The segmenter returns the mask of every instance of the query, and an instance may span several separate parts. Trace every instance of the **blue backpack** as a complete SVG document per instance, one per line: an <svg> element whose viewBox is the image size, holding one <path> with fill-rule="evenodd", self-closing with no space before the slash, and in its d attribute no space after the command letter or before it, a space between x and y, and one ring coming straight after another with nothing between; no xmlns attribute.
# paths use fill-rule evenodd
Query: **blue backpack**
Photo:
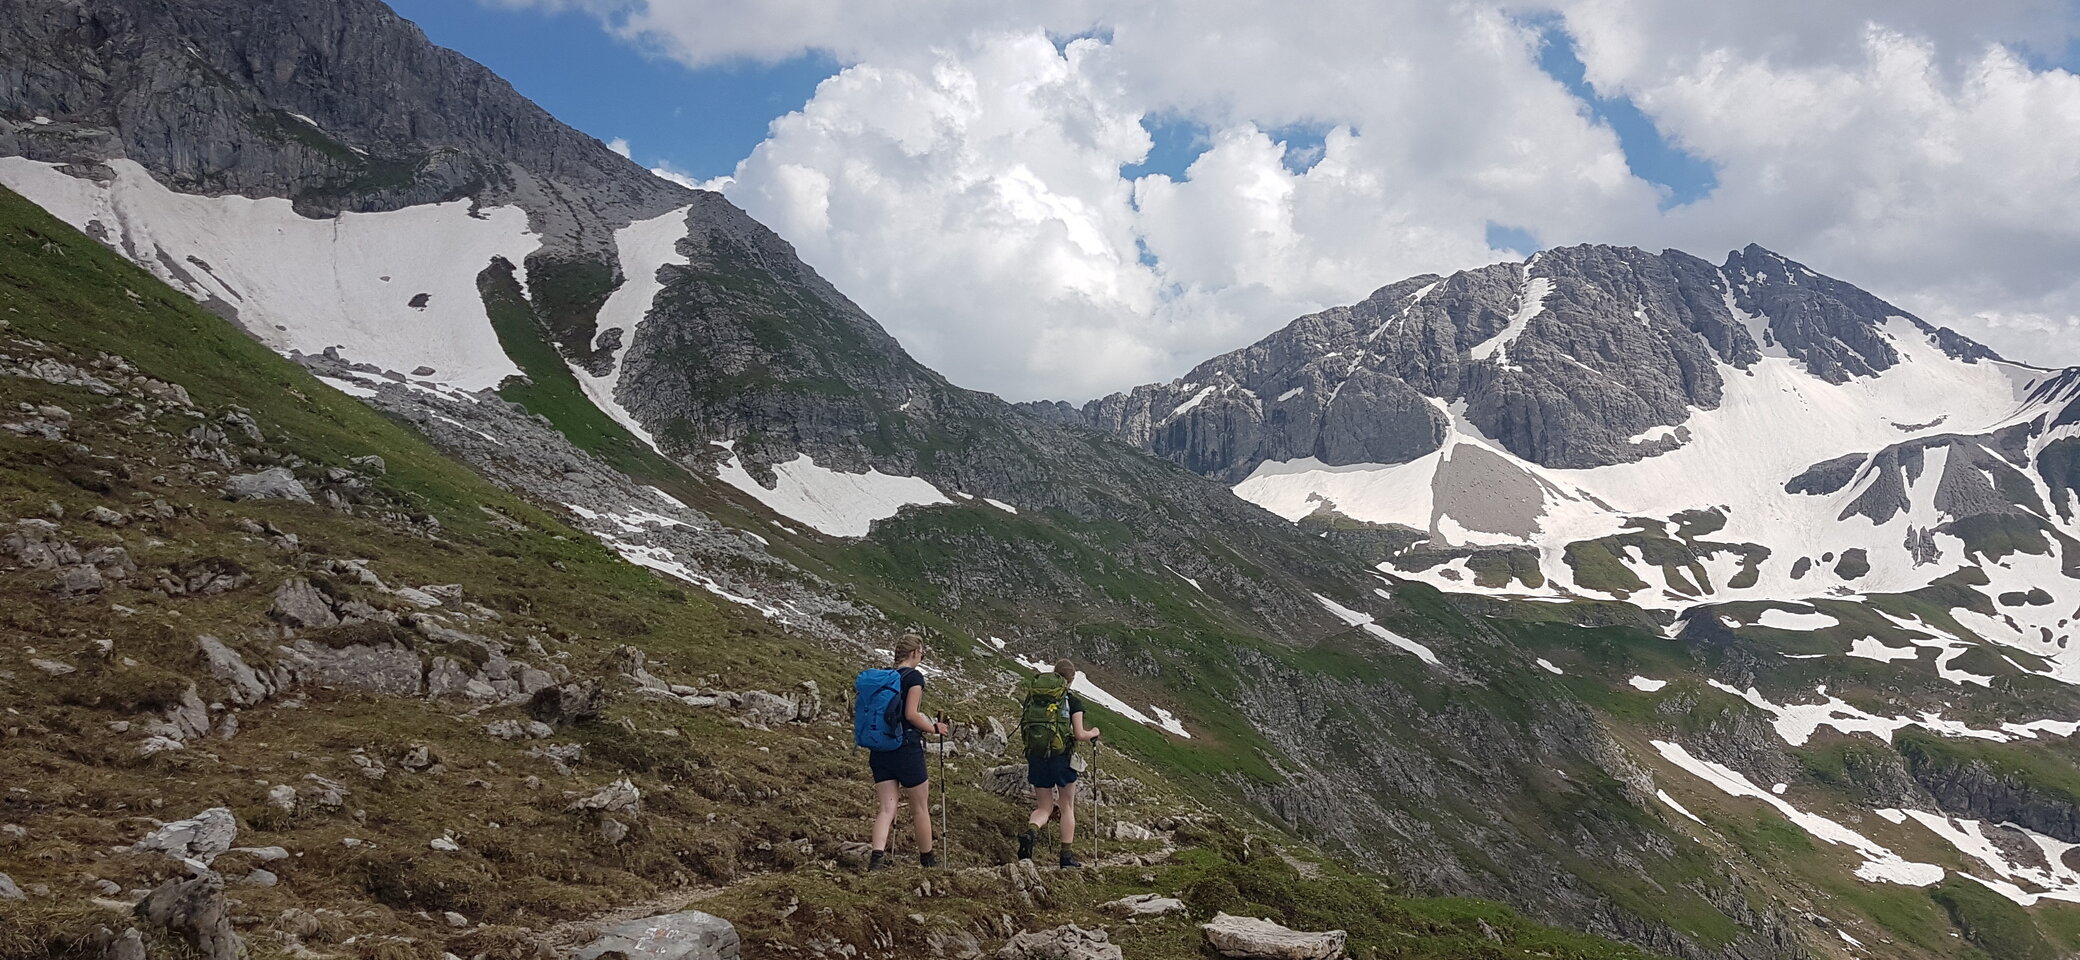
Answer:
<svg viewBox="0 0 2080 960"><path fill-rule="evenodd" d="M906 732L901 725L901 673L896 669L879 668L860 671L855 682L855 709L854 724L855 744L873 751L892 751L903 746Z"/></svg>

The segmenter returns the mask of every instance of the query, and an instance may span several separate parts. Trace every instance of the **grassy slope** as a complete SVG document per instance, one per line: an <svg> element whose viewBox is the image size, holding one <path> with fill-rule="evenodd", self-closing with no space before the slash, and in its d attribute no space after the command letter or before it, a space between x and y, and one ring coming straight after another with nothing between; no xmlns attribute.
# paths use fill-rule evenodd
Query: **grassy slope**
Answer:
<svg viewBox="0 0 2080 960"><path fill-rule="evenodd" d="M985 906L1025 924L1096 919L1090 907L1101 896L1148 887L1143 868L1106 869L1059 883L1051 906L1023 907L987 874L959 874L969 899L919 901L908 895L914 876L864 878L815 866L864 832L867 788L838 723L748 732L717 713L622 699L602 723L564 730L555 742L583 741L587 756L566 779L517 744L487 739L477 727L514 709L469 716L456 704L311 691L306 707L246 710L238 737L144 759L109 724L158 707L199 676L193 635L208 629L263 663L272 649L265 612L272 587L316 556L363 557L392 584L453 583L500 618L474 628L520 643L535 637L582 676L622 641L642 645L659 673L681 682L779 690L811 678L836 691L851 667L727 605L657 579L437 453L407 429L336 393L19 198L0 190L0 320L74 358L119 353L153 376L187 385L203 409L250 408L271 443L241 451L261 461L290 452L321 468L373 453L389 462L379 493L441 522L433 540L388 522L287 502L222 503L209 476L181 474L183 417L131 423L122 401L29 380L0 379L4 401L65 405L90 453L0 434L0 514L41 515L55 501L74 519L98 504L133 510L140 497L166 499L193 512L112 531L68 520L65 533L86 542L122 541L146 571L205 556L224 557L256 576L253 586L208 598L172 599L124 586L99 599L58 601L30 574L0 577L0 627L9 638L0 693L13 709L0 755L17 788L0 797L0 819L27 827L26 839L0 838L0 852L22 884L49 884L54 895L0 917L0 957L63 955L74 936L112 915L82 905L84 869L135 889L169 872L163 860L100 856L146 829L139 812L169 818L221 803L240 816L243 844L280 844L302 854L276 866L280 886L236 889L241 914L268 918L291 906L337 909L311 939L325 950L372 957L522 955L525 939L556 924L653 897L662 909L692 898L742 922L754 942L796 942L805 932L771 928L758 906L798 887L826 892L819 930L871 932L912 953L929 927ZM1204 886L1197 907L1254 904L1299 923L1349 922L1363 955L1414 957L1637 957L1631 948L1529 925L1496 906L1372 895L1373 881L1332 872L1325 883L1264 873L1265 836L1246 854L1210 835L1155 874L1155 886ZM973 863L1006 857L1017 806L963 784L975 770L955 767L953 848ZM590 819L562 812L570 795L626 774L647 797L627 841L607 844ZM353 792L345 810L281 814L265 804L268 783L299 783L306 772L344 780ZM1127 760L1121 770L1149 787L1135 800L1143 815L1196 806L1157 768ZM1147 958L1195 956L1190 928L1177 922L1134 927ZM237 530L238 519L274 524L302 538L301 557ZM26 664L27 649L80 665L78 674L48 682ZM422 743L442 761L441 772L405 773L395 758ZM392 764L385 780L358 778L346 757L357 749ZM429 853L426 841L449 832L464 846L458 854ZM463 912L471 926L454 930L422 910ZM273 956L280 942L247 928L256 955ZM112 639L118 660L96 658L92 638ZM104 458L163 466L124 473ZM522 523L520 532L493 523L481 507ZM389 601L369 591L334 585L379 605Z"/></svg>

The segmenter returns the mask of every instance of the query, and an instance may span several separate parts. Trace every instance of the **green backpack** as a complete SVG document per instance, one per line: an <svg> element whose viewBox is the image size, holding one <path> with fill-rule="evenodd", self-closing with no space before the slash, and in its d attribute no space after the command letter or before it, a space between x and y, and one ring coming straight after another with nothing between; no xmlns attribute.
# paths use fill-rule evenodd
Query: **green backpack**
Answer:
<svg viewBox="0 0 2080 960"><path fill-rule="evenodd" d="M1057 674L1049 672L1036 675L1023 682L1019 694L1022 704L1020 719L1020 732L1027 756L1036 758L1053 757L1068 752L1073 742L1073 726L1067 707L1068 682Z"/></svg>

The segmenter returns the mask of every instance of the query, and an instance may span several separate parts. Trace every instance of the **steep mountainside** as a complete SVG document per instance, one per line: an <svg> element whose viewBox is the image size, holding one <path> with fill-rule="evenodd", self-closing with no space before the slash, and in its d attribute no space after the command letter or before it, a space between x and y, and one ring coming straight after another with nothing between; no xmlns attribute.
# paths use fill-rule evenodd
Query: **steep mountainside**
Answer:
<svg viewBox="0 0 2080 960"><path fill-rule="evenodd" d="M568 956L605 924L693 906L732 922L744 956L966 956L1077 923L1141 958L1197 957L1197 920L1225 908L1348 933L1352 949L1416 956L1646 960L1630 947L1533 925L1496 904L1408 899L1156 766L1106 753L1101 842L1082 841L1089 872L1002 868L1012 843L1000 827L1024 811L1004 790L1003 732L962 723L939 782L953 789L946 870L861 873L867 787L843 746L847 720L837 696L857 656L716 595L654 578L573 527L445 457L411 430L338 393L8 191L0 196L0 690L0 770L0 957L522 959ZM1005 679L994 661L937 662L934 698L955 715L977 715ZM1151 891L1180 894L1184 901L1123 924L1098 905Z"/></svg>
<svg viewBox="0 0 2080 960"><path fill-rule="evenodd" d="M2080 709L2063 677L2064 594L2025 585L2070 537L2070 422L2020 415L2070 401L2071 381L2018 367L1760 250L1727 264L1591 247L1389 288L1359 306L1310 318L1177 384L1075 410L1013 407L928 371L776 236L721 198L656 181L372 3L0 0L14 23L0 84L0 182L303 366L269 382L299 401L335 389L382 412L383 455L433 456L392 432L401 423L477 473L423 510L448 528L523 501L558 518L525 520L556 549L485 541L437 548L411 582L464 584L543 673L528 636L645 692L619 728L644 742L608 753L597 772L757 805L803 778L818 790L720 842L680 819L729 809L665 804L619 889L646 896L690 863L698 881L740 856L788 874L757 891L716 894L776 950L964 953L937 923L992 944L1011 935L986 906L1018 892L952 882L984 907L914 922L881 891L813 872L837 854L786 812L846 803L859 772L815 734L759 744L787 762L769 767L680 716L715 708L726 678L778 686L792 665L838 680L902 622L923 627L959 693L1000 689L1025 665L1069 652L1092 665L1080 684L1151 792L1274 825L1423 891L1505 899L1535 917L1687 958L2000 955L2006 937L2071 944L2080 774L2068 752ZM486 633L485 622L423 622L322 558L376 554L351 523L268 576L332 572L331 616L357 601L397 616L401 631L318 635L241 600L203 618L251 656L352 647L411 650L421 684L526 682L440 630ZM1366 928L1369 948L1394 956L1388 909L1293 886L1258 848L1211 839L1197 847L1280 877L1162 874L1212 904ZM108 429L201 472L280 465L314 485L313 514L358 517L354 474L323 449L219 450L231 425L179 440ZM537 864L574 883L604 867L550 829L545 850L504 848L473 880L505 889ZM28 379L56 386L108 345L94 324L57 350L60 310L44 307ZM427 909L457 877L361 867L360 892L394 910ZM1009 856L982 770L956 771L979 858ZM122 308L143 275L40 270L16 281L25 298L71 282ZM1428 956L1569 953L1501 928ZM84 242L28 220L21 249L72 259ZM120 594L68 597L53 610L122 617ZM1166 926L1134 956L1188 955L1197 946ZM758 781L713 785L717 756L757 766ZM642 651L684 670L679 685L643 681ZM225 346L210 370L276 368ZM193 311L147 313L122 324L195 326ZM183 621L154 655L191 657ZM373 739L352 724L324 727L335 746ZM48 476L8 502L26 520ZM1840 458L1861 451L1872 465L1843 483ZM481 905L516 926L531 903ZM610 553L664 578L631 581ZM285 412L261 436L301 436ZM507 761L452 741L468 764ZM23 431L48 438L32 396ZM1815 429L1772 427L1796 407ZM24 618L21 645L51 644Z"/></svg>

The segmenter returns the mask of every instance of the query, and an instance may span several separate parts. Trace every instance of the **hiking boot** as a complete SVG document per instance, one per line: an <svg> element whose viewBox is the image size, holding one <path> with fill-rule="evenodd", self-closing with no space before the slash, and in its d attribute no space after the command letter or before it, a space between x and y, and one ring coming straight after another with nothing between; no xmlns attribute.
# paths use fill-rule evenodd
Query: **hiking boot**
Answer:
<svg viewBox="0 0 2080 960"><path fill-rule="evenodd" d="M1038 840L1038 833L1037 829L1030 827L1018 836L1018 854L1017 859L1021 861L1031 859Z"/></svg>
<svg viewBox="0 0 2080 960"><path fill-rule="evenodd" d="M938 857L935 852L925 852L920 854L920 866L926 868L933 868L939 865Z"/></svg>
<svg viewBox="0 0 2080 960"><path fill-rule="evenodd" d="M891 866L884 850L871 850L868 869L870 872L889 868Z"/></svg>
<svg viewBox="0 0 2080 960"><path fill-rule="evenodd" d="M1079 868L1083 866L1076 858L1071 850L1065 848L1060 852L1059 866L1064 869Z"/></svg>

